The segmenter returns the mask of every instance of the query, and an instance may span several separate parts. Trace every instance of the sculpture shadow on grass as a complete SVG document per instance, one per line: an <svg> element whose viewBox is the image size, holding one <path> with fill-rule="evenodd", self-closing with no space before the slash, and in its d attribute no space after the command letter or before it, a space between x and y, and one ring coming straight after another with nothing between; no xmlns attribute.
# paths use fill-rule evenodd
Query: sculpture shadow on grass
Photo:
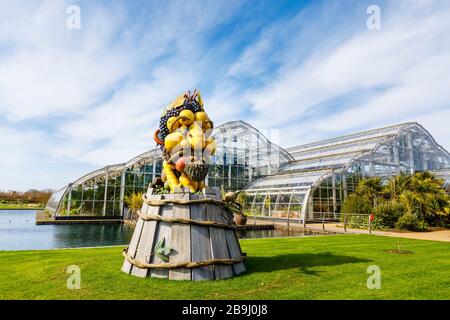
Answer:
<svg viewBox="0 0 450 320"><path fill-rule="evenodd" d="M311 275L320 275L320 271L310 270L310 268L325 266L335 266L347 264L364 263L372 262L372 260L343 255L338 255L328 252L324 252L320 253L287 254L268 257L248 257L247 263L248 273L257 272L271 272L279 270L293 269L298 268L300 273Z"/></svg>

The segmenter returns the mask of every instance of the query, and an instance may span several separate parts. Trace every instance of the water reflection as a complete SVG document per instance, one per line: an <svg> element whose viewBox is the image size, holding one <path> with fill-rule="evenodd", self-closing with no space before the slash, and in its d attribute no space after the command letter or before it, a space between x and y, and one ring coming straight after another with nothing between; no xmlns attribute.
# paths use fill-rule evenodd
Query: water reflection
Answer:
<svg viewBox="0 0 450 320"><path fill-rule="evenodd" d="M133 227L128 225L100 224L46 225L35 225L35 211L27 210L0 210L0 250L22 250L45 249L64 248L87 247L118 245L126 245L130 242L133 231ZM283 237L294 236L308 236L301 231L297 230L256 230L238 231L238 235L240 239L249 238Z"/></svg>
<svg viewBox="0 0 450 320"><path fill-rule="evenodd" d="M0 250L22 250L85 247L116 245L125 245L129 243L132 235L133 229L127 225L119 225L107 224L103 225L97 224L52 225L35 225L35 211L23 210L0 210Z"/></svg>
<svg viewBox="0 0 450 320"><path fill-rule="evenodd" d="M260 238L281 237L292 237L305 236L309 236L312 234L306 234L302 230L284 229L275 229L271 230L240 230L237 232L240 239L251 238Z"/></svg>

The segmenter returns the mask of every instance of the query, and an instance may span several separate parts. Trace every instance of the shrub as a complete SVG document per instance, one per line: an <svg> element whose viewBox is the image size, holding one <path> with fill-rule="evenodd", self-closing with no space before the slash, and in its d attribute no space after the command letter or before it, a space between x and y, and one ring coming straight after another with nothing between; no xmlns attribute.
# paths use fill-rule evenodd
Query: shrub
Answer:
<svg viewBox="0 0 450 320"><path fill-rule="evenodd" d="M362 228L364 229L368 227L368 222L369 216L372 210L373 201L367 196L363 196L355 194L350 194L344 201L342 208L342 213L348 213L347 218L347 226L350 228ZM342 223L345 215L341 215L341 221ZM353 215L357 213L359 215Z"/></svg>
<svg viewBox="0 0 450 320"><path fill-rule="evenodd" d="M350 194L345 200L342 207L342 212L348 213L365 214L370 214L372 210L372 201L367 197L363 196L359 196L355 194Z"/></svg>
<svg viewBox="0 0 450 320"><path fill-rule="evenodd" d="M386 202L381 204L374 208L374 218L373 222L374 228L378 229L389 228L394 228L397 221L402 216L404 212L404 208L401 203L391 202Z"/></svg>
<svg viewBox="0 0 450 320"><path fill-rule="evenodd" d="M141 192L136 192L138 193L134 193L129 196L126 196L124 200L131 210L133 214L136 214L138 210L140 210L143 204L143 198L142 200L143 193Z"/></svg>
<svg viewBox="0 0 450 320"><path fill-rule="evenodd" d="M347 227L351 228L362 229L368 229L369 215L348 215L347 218ZM341 222L342 220L344 218L341 218Z"/></svg>
<svg viewBox="0 0 450 320"><path fill-rule="evenodd" d="M435 177L430 172L418 172L413 175L406 175L402 174L392 178L383 186L379 178L372 178L364 179L359 182L354 194L349 196L343 203L342 212L362 214L367 214L374 213L374 219L372 222L372 228L377 229L391 228L395 226L400 229L413 230L426 230L428 226L447 226L450 222L450 197L443 187L444 181ZM350 225L360 226L365 218L353 216L348 221Z"/></svg>
<svg viewBox="0 0 450 320"><path fill-rule="evenodd" d="M428 226L427 226L425 222L419 220L415 215L408 213L407 213L402 216L401 216L396 224L396 228L403 230L418 231L422 231L426 230Z"/></svg>

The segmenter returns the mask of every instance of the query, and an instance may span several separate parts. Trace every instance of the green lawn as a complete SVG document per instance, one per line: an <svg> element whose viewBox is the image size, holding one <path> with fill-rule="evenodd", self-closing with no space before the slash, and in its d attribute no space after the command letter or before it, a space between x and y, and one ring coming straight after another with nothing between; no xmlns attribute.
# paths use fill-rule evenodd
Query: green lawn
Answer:
<svg viewBox="0 0 450 320"><path fill-rule="evenodd" d="M149 278L145 279L133 277L120 271L123 260L120 247L42 251L0 252L0 299L7 299L447 299L450 295L450 243L412 240L370 235L338 235L300 238L241 240L242 248L248 255L248 273L232 279L206 282L173 281ZM81 269L81 290L69 290L66 286L66 268L70 265L78 265ZM366 283L368 275L366 271L369 265L378 265L381 269L381 289L368 289ZM399 240L401 249L413 251L410 255L391 254L384 250L397 249Z"/></svg>
<svg viewBox="0 0 450 320"><path fill-rule="evenodd" d="M45 207L45 205L39 204L31 204L13 203L0 203L0 210L28 210L37 209L35 210L44 209Z"/></svg>

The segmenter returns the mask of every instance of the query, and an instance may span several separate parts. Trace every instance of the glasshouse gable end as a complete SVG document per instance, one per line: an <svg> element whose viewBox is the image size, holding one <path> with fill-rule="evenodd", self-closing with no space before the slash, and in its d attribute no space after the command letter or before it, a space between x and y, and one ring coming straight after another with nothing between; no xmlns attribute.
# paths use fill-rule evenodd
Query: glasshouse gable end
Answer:
<svg viewBox="0 0 450 320"><path fill-rule="evenodd" d="M446 185L450 184L450 154L436 142L427 130L417 123L406 123L348 135L332 139L284 149L268 140L261 132L241 120L222 124L215 129L213 134L217 144L217 150L211 161L206 182L209 187L220 187L226 190L244 190L247 196L245 213L263 218L278 219L294 219L300 222L313 221L325 216L329 219L336 218L347 195L353 192L359 180L365 177L378 176L384 179L402 173L411 174L417 171L431 171L444 180ZM81 216L126 217L129 211L125 199L132 194L146 191L149 184L155 179L161 177L162 165L162 156L159 149L153 149L132 159L126 163L111 165L85 175L53 194L47 205L47 210L55 217Z"/></svg>

